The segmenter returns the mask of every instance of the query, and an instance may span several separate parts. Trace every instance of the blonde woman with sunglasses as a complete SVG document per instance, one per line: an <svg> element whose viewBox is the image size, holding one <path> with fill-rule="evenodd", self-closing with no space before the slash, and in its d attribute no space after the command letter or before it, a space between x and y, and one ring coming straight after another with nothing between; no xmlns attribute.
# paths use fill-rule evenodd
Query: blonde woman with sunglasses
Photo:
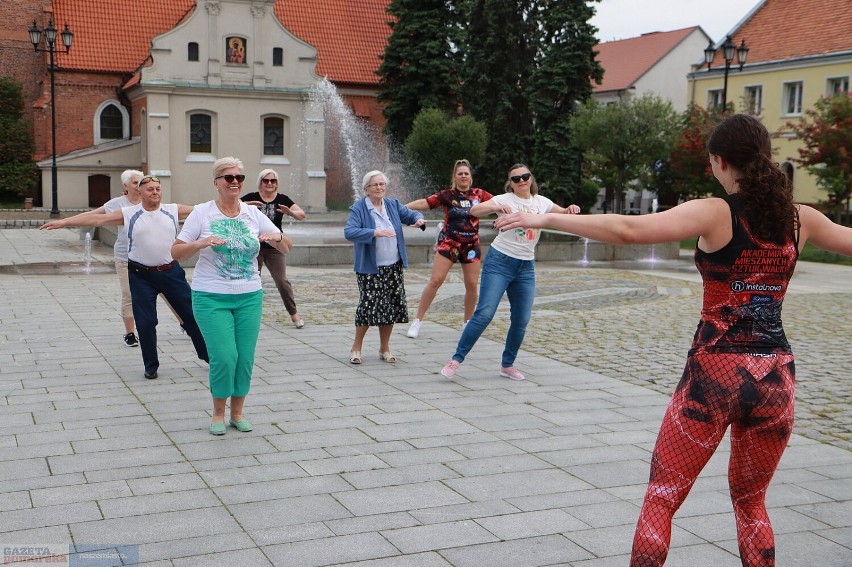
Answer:
<svg viewBox="0 0 852 567"><path fill-rule="evenodd" d="M212 435L224 435L227 430L225 416L227 403L230 398L230 425L241 432L251 431L253 426L243 413L244 403L250 387L256 347L261 323L263 294L257 259L261 244L268 243L282 253L288 253L293 243L273 222L256 207L240 201L244 178L242 162L233 156L217 159L213 166L213 185L217 193L216 199L196 206L174 243L172 253L176 259L184 259L199 254L192 281L193 310L209 347L210 357L209 383L213 406L213 414L209 430Z"/></svg>
<svg viewBox="0 0 852 567"><path fill-rule="evenodd" d="M419 334L422 320L453 264L460 262L465 286L464 311L464 325L471 317L477 302L477 288L481 266L481 253L479 235L479 219L470 213L471 208L492 198L492 194L480 188L473 187L471 164L465 158L455 162L451 178L451 186L427 197L410 202L405 206L411 209L424 211L443 206L444 214L443 227L438 236L431 277L421 295L417 315L407 331L407 337L416 338Z"/></svg>
<svg viewBox="0 0 852 567"><path fill-rule="evenodd" d="M279 192L279 175L274 169L263 169L257 177L257 191L243 195L241 199L248 204L255 206L272 221L279 230L282 228L282 222L285 215L299 221L303 220L306 216L305 212L288 196ZM289 314L294 325L298 329L303 328L305 324L304 319L298 313L292 286L286 276L286 256L269 244L262 242L258 257L258 267L261 272L265 264L275 283L286 309Z"/></svg>
<svg viewBox="0 0 852 567"><path fill-rule="evenodd" d="M502 297L506 293L510 306L510 325L506 338L499 375L514 380L524 380L525 376L513 365L524 338L527 325L530 319L535 291L535 267L534 258L535 248L540 236L540 230L526 229L500 232L492 243L483 263L478 304L472 317L463 330L454 354L441 370L443 377L452 378L463 361L492 320ZM519 163L512 166L508 173L504 194L495 196L490 200L471 207L470 214L479 218L494 213L499 215L520 212L536 214L555 213L577 214L581 209L575 204L564 209L538 193L538 187L534 176L526 165Z"/></svg>

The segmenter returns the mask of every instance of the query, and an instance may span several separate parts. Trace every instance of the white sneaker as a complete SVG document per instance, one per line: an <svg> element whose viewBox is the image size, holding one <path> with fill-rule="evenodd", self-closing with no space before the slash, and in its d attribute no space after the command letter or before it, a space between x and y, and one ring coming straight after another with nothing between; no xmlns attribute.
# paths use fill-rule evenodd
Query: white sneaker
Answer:
<svg viewBox="0 0 852 567"><path fill-rule="evenodd" d="M406 335L410 338L418 338L419 332L421 325L421 321L415 318L411 324Z"/></svg>

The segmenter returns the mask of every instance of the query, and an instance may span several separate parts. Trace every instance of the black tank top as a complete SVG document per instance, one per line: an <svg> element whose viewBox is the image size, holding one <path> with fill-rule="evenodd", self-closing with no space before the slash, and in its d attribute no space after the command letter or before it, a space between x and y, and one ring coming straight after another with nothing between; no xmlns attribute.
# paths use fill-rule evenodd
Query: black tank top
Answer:
<svg viewBox="0 0 852 567"><path fill-rule="evenodd" d="M752 234L746 221L741 217L739 200L735 194L723 197L731 209L732 238L724 247L714 253L705 253L696 247L695 263L703 280L704 291L702 312L690 352L787 353L791 351L782 326L781 314L783 301L798 258L798 234L793 232L781 243L765 241Z"/></svg>

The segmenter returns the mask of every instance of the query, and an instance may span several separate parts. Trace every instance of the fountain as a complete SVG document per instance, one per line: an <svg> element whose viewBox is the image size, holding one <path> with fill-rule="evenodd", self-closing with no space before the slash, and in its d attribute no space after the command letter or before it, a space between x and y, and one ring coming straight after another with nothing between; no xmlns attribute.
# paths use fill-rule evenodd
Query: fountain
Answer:
<svg viewBox="0 0 852 567"><path fill-rule="evenodd" d="M357 118L347 102L340 96L335 86L327 78L323 78L311 93L311 104L321 104L327 125L327 136L334 132L342 149L349 173L352 201L356 201L363 196L360 185L364 174L371 170L382 170L389 179L390 186L388 195L405 203L431 193L433 189L424 180L426 176L422 173L419 164L389 162L385 156L404 154L396 148L390 149L394 141L386 139L378 129L372 124ZM304 123L301 132L305 131Z"/></svg>
<svg viewBox="0 0 852 567"><path fill-rule="evenodd" d="M91 273L92 247L92 230L86 230L85 235L84 260L84 272L88 274Z"/></svg>
<svg viewBox="0 0 852 567"><path fill-rule="evenodd" d="M383 148L384 144L381 139L380 133L372 124L359 121L349 106L338 93L336 86L324 77L318 84L311 94L311 103L322 105L328 132L332 130L336 131L349 169L349 180L351 184L353 202L361 197L361 178L367 171L384 168Z"/></svg>

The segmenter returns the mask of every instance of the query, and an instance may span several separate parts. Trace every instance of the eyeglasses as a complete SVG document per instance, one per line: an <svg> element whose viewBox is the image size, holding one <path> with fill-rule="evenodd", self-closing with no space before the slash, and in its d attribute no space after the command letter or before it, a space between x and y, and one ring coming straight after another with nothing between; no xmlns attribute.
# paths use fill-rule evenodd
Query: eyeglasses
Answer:
<svg viewBox="0 0 852 567"><path fill-rule="evenodd" d="M374 182L376 183L371 183L366 186L366 188L382 187L386 187L387 183L385 182Z"/></svg>
<svg viewBox="0 0 852 567"><path fill-rule="evenodd" d="M159 177L153 176L146 176L144 177L143 177L139 180L138 185L142 185L149 182L155 182L160 183L160 181Z"/></svg>
<svg viewBox="0 0 852 567"><path fill-rule="evenodd" d="M245 179L245 175L241 174L233 175L227 174L229 175L224 175L218 176L214 179L224 178L226 182L231 183L236 179L237 182L242 183Z"/></svg>
<svg viewBox="0 0 852 567"><path fill-rule="evenodd" d="M527 181L532 177L531 173L525 173L525 174L513 176L510 177L510 180L515 183L518 183L522 181Z"/></svg>
<svg viewBox="0 0 852 567"><path fill-rule="evenodd" d="M273 185L278 183L278 180L276 179L267 179L265 178L260 181L264 184L268 184Z"/></svg>

